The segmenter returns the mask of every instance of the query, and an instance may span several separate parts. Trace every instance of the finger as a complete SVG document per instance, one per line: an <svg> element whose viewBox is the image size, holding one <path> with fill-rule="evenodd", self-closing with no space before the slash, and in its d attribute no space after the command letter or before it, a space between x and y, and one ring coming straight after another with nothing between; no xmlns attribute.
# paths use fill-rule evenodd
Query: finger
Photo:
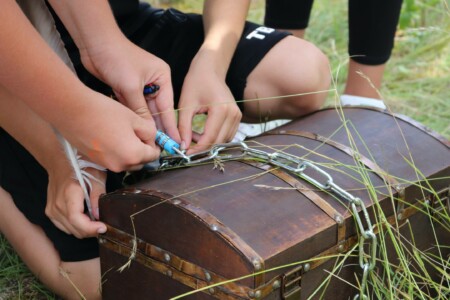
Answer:
<svg viewBox="0 0 450 300"><path fill-rule="evenodd" d="M152 117L155 123L156 127L157 128L162 130L165 131L162 119L157 107L155 98L147 101L147 104L152 114Z"/></svg>
<svg viewBox="0 0 450 300"><path fill-rule="evenodd" d="M192 108L185 108L185 109L181 107L179 110L179 118L178 127L181 138L181 144L185 146L186 149L190 146L192 139L192 124L193 116L195 115L196 111Z"/></svg>
<svg viewBox="0 0 450 300"><path fill-rule="evenodd" d="M229 137L231 133L234 130L235 126L234 122L228 118L226 122L224 122L224 123L228 124L220 128L220 132L217 135L217 137L214 143L226 143L230 141L230 139Z"/></svg>
<svg viewBox="0 0 450 300"><path fill-rule="evenodd" d="M233 132L237 131L239 124L240 123L234 124L234 122L231 122L229 126L224 121L222 128L221 126L220 132L215 135L216 137L215 141L211 143L220 143L227 142L232 139L230 136L234 137L234 133ZM192 140L196 143L202 143L201 139L202 139L203 134L193 131L192 134Z"/></svg>
<svg viewBox="0 0 450 300"><path fill-rule="evenodd" d="M223 133L228 124L224 122L225 118L222 113L217 113L217 110L211 109L208 113L207 119L205 123L204 131L198 140L197 144L189 149L188 154L205 150L211 147L216 141L220 141L223 137Z"/></svg>
<svg viewBox="0 0 450 300"><path fill-rule="evenodd" d="M80 201L80 199L70 199L67 203L67 213L68 217L67 219L69 226L66 225L70 230L77 238L94 237L98 235L98 233L102 233L106 232L106 226L103 222L93 221L84 213L84 201Z"/></svg>
<svg viewBox="0 0 450 300"><path fill-rule="evenodd" d="M136 122L132 125L134 126L134 131L136 135L143 143L152 146L156 145L155 144L156 133L156 129L155 122L151 119L144 119L138 118L134 121Z"/></svg>
<svg viewBox="0 0 450 300"><path fill-rule="evenodd" d="M230 142L234 137L236 134L239 128L239 125L242 118L242 114L240 110L239 109L235 111L233 115L229 116L231 117L231 125L229 130L225 138L226 143L227 142Z"/></svg>
<svg viewBox="0 0 450 300"><path fill-rule="evenodd" d="M143 165L157 160L159 159L161 153L161 149L157 146L142 145L141 151L139 155L140 161L132 165L127 166L124 170L135 171L142 169Z"/></svg>
<svg viewBox="0 0 450 300"><path fill-rule="evenodd" d="M124 165L123 170L132 171L136 171L142 169L143 165L157 160L159 159L161 153L161 149L157 146L156 145L152 146L140 143L140 144L136 146L140 147L134 151L135 155L133 159L133 162L131 162L127 165Z"/></svg>
<svg viewBox="0 0 450 300"><path fill-rule="evenodd" d="M93 170L90 170L92 175L97 179L95 180L96 179L91 180L92 187L91 188L90 193L90 197L92 213L95 219L98 220L99 218L99 198L101 194L105 193L105 189L106 173L101 171L97 172Z"/></svg>
<svg viewBox="0 0 450 300"><path fill-rule="evenodd" d="M147 102L143 94L141 89L137 87L133 88L129 87L122 91L118 91L114 90L114 92L120 102L126 106L142 118L151 120L153 119L147 104Z"/></svg>
<svg viewBox="0 0 450 300"><path fill-rule="evenodd" d="M86 214L82 213L72 214L70 218L70 223L73 229L70 231L78 238L94 237L100 234L106 232L106 226L104 223L97 221L92 221Z"/></svg>
<svg viewBox="0 0 450 300"><path fill-rule="evenodd" d="M159 159L161 149L155 145L156 132L156 128L153 122L152 126L147 126L150 120L139 119L134 128L137 137L145 144L140 144L140 150L138 154L140 158L136 164L128 167L128 169L132 168L134 169L138 167L143 164Z"/></svg>
<svg viewBox="0 0 450 300"><path fill-rule="evenodd" d="M137 136L140 140L144 142L144 144L139 144L140 148L137 154L139 158L134 165L128 166L128 169L135 168L139 165L147 163L159 159L160 154L161 150L155 143L156 133L156 129L153 123L152 127L145 126L145 122L142 122L135 127L135 132Z"/></svg>
<svg viewBox="0 0 450 300"><path fill-rule="evenodd" d="M162 123L164 131L167 134L173 139L179 143L181 142L181 137L177 127L176 114L175 115L173 96L173 92L171 84L167 84L160 89L158 94L155 98L156 111L160 112L159 113L159 117Z"/></svg>
<svg viewBox="0 0 450 300"><path fill-rule="evenodd" d="M60 194L55 191L49 193L47 203L45 210L45 214L58 229L70 235L73 234L74 230L70 223L68 222L67 217L67 199L73 198L77 198L83 200L83 193L79 185L74 181L72 181L67 189L63 189L64 193Z"/></svg>
<svg viewBox="0 0 450 300"><path fill-rule="evenodd" d="M202 134L201 135L197 134L195 134L199 136L194 140L197 140L197 143L192 149L197 152L198 151L204 151L210 149L213 145L221 143L227 142L226 138L224 137L227 135L228 129L226 124L224 122L224 126L220 128L218 133L214 134L213 133L209 139L208 140L208 135Z"/></svg>
<svg viewBox="0 0 450 300"><path fill-rule="evenodd" d="M198 133L194 131L192 131L192 141L196 143L198 143L202 136L202 133Z"/></svg>
<svg viewBox="0 0 450 300"><path fill-rule="evenodd" d="M208 144L209 147L212 144L220 141L221 143L224 139L224 133L228 131L231 125L230 118L229 120L228 112L225 105L221 105L219 106L213 107L208 111L208 115L206 120L203 134L199 143L203 143Z"/></svg>
<svg viewBox="0 0 450 300"><path fill-rule="evenodd" d="M234 137L239 127L239 123L242 117L242 114L238 107L230 105L228 108L228 112L222 126L221 125L220 132L216 135L217 137L214 143L227 143L231 141Z"/></svg>

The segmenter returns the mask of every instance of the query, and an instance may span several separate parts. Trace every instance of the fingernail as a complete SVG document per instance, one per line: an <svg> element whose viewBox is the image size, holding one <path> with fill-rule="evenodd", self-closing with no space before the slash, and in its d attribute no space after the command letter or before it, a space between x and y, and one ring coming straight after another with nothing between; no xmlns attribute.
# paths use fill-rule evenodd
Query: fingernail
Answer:
<svg viewBox="0 0 450 300"><path fill-rule="evenodd" d="M182 141L180 145L180 150L185 150L186 149L186 145L185 141Z"/></svg>
<svg viewBox="0 0 450 300"><path fill-rule="evenodd" d="M106 232L106 227L100 227L97 231L97 233L102 234Z"/></svg>

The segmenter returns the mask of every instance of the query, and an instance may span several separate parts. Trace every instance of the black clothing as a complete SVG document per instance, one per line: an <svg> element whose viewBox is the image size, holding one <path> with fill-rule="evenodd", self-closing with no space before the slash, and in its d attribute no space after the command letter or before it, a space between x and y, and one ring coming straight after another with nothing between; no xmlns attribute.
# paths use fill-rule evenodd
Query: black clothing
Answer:
<svg viewBox="0 0 450 300"><path fill-rule="evenodd" d="M140 3L137 10L133 4L138 1L132 1L127 6L127 16L113 12L118 17L117 21L122 31L132 42L162 59L171 66L172 82L174 91L175 105L177 104L181 91L182 84L189 68L191 60L197 52L204 38L202 18L199 14L186 14L173 9L164 10L152 7L145 3ZM245 37L260 26L253 23L247 22L227 75L226 81L236 99L242 100L247 77L269 50L279 41L288 34L275 31L265 35L265 39L250 39ZM112 90L85 70L81 63L77 47L57 16L52 12L61 35L80 79L91 88L107 95L112 95ZM119 4L128 0L109 1L114 6L120 6Z"/></svg>
<svg viewBox="0 0 450 300"><path fill-rule="evenodd" d="M394 44L394 39L403 0L349 0L349 47L348 52L350 57L357 62L366 65L378 65L386 63L390 57ZM266 0L265 24L270 27L286 29L305 29L308 25L313 0Z"/></svg>

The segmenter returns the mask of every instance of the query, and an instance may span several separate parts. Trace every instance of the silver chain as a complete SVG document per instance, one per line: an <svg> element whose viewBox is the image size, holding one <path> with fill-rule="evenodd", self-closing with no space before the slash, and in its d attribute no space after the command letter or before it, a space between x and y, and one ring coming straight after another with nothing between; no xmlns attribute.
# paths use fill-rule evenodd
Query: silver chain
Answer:
<svg viewBox="0 0 450 300"><path fill-rule="evenodd" d="M354 300L360 299L367 299L365 292L369 273L374 269L376 262L377 238L373 230L373 226L366 208L360 198L354 196L336 184L330 174L310 161L301 160L296 156L281 152L275 152L271 153L250 147L244 142L238 142L236 143L216 144L209 150L203 152L190 155L185 155L183 151L174 156L168 156L161 158L161 164L160 169L165 169L178 166L190 166L212 161L218 161L233 160L251 157L259 159L265 162L281 168L294 174L322 190L332 192L349 203L351 210L360 233L359 242L359 265L363 271L359 295L355 295ZM367 226L365 229L358 211L359 206L361 210ZM321 178L314 178L304 172L309 169ZM225 153L231 150L239 151L237 153ZM366 245L368 246L368 254L365 250Z"/></svg>

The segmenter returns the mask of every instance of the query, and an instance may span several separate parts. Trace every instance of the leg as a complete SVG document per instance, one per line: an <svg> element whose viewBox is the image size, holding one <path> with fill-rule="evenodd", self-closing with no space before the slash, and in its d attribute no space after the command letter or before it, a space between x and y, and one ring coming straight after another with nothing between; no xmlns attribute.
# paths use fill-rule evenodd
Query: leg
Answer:
<svg viewBox="0 0 450 300"><path fill-rule="evenodd" d="M381 86L383 74L385 68L385 64L377 65L368 65L362 64L350 59L349 63L347 80L345 89L344 94L354 95L371 98L381 99L381 95L379 94L379 90Z"/></svg>
<svg viewBox="0 0 450 300"><path fill-rule="evenodd" d="M100 299L100 266L98 258L90 260L78 262L62 262L52 243L47 237L40 227L29 222L22 213L18 210L9 194L0 187L0 229L25 263L36 276L47 286L56 293L65 299L81 299L80 295L74 287L75 285L85 298L90 299ZM64 276L60 270L64 270L69 279Z"/></svg>
<svg viewBox="0 0 450 300"><path fill-rule="evenodd" d="M269 27L272 27L284 31L289 31L295 36L300 38L304 37L306 27L308 26L313 0L266 0L264 24Z"/></svg>
<svg viewBox="0 0 450 300"><path fill-rule="evenodd" d="M349 0L349 53L350 57L348 77L345 92L347 94L372 98L381 98L378 92L382 82L382 78L386 63L390 57L392 49L394 45L394 38L402 4L402 0L369 0L365 1ZM363 75L356 74L359 70Z"/></svg>
<svg viewBox="0 0 450 300"><path fill-rule="evenodd" d="M297 94L312 93L310 94L284 98L277 98L269 100L244 102L244 122L257 122L267 117L271 119L288 118L294 118L311 112L320 108L326 98L330 82L330 71L327 58L319 49L312 44L304 40L288 36L275 45L265 56L247 78L247 85L244 91L244 98L248 99L272 97Z"/></svg>

